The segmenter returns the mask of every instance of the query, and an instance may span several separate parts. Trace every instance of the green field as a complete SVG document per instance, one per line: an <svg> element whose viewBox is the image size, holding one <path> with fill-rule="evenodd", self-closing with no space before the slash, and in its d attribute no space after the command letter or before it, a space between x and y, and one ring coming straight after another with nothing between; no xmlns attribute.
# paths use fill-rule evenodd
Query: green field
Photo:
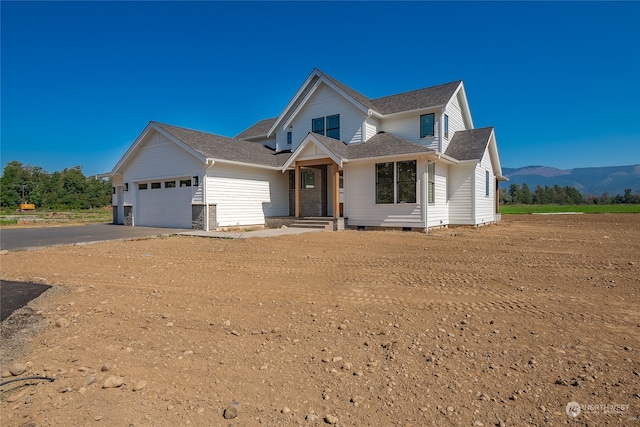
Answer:
<svg viewBox="0 0 640 427"><path fill-rule="evenodd" d="M640 213L640 204L611 204L607 205L512 205L500 206L500 214L520 214L543 213L581 212L586 213Z"/></svg>

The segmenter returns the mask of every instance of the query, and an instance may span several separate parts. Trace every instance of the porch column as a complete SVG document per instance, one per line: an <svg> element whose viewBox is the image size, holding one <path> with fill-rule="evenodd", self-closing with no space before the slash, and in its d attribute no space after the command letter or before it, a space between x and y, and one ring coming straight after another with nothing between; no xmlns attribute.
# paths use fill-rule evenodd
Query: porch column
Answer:
<svg viewBox="0 0 640 427"><path fill-rule="evenodd" d="M301 171L298 162L296 162L295 171L295 216L296 218L300 217L300 195L301 175Z"/></svg>
<svg viewBox="0 0 640 427"><path fill-rule="evenodd" d="M499 182L500 181L496 180L495 197L495 213L499 213L499 201L500 197L499 196Z"/></svg>
<svg viewBox="0 0 640 427"><path fill-rule="evenodd" d="M333 191L334 199L334 213L333 218L336 219L340 217L340 208L339 203L340 205L339 182L339 168L338 164L334 164L334 187Z"/></svg>

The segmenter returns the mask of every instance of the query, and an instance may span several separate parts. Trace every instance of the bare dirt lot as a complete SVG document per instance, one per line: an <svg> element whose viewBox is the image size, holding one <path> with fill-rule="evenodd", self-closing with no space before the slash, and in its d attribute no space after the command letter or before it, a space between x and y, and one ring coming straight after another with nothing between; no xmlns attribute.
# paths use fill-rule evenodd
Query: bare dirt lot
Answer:
<svg viewBox="0 0 640 427"><path fill-rule="evenodd" d="M14 378L8 371L55 377L55 381L20 381L2 386L1 426L237 426L272 425L411 426L640 425L640 214L604 214L594 215L513 216L494 226L437 230L430 235L392 231L323 233L260 239L234 240L175 237L11 252L0 257L3 279L49 283L53 288L2 323L2 380ZM580 403L569 407L580 414L572 418L565 411L569 402Z"/></svg>

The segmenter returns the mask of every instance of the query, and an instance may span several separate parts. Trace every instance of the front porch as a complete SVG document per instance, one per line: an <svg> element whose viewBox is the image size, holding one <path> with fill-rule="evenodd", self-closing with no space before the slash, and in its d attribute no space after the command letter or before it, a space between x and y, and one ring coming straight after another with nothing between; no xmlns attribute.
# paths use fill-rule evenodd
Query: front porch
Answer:
<svg viewBox="0 0 640 427"><path fill-rule="evenodd" d="M345 218L321 217L303 217L288 216L284 217L265 217L265 228L281 228L284 226L290 228L308 228L322 229L325 231L342 231L346 229L347 225Z"/></svg>

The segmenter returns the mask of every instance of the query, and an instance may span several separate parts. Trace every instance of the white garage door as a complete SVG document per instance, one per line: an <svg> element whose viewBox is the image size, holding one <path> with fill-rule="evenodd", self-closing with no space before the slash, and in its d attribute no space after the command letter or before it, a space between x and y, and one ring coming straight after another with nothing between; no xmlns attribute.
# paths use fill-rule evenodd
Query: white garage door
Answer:
<svg viewBox="0 0 640 427"><path fill-rule="evenodd" d="M146 226L176 228L191 228L192 224L192 211L191 207L192 195L192 189L190 180L181 181L180 179L172 180L157 181L137 184L137 208L133 208L136 213L135 225L140 226ZM185 186L188 181L189 186Z"/></svg>

